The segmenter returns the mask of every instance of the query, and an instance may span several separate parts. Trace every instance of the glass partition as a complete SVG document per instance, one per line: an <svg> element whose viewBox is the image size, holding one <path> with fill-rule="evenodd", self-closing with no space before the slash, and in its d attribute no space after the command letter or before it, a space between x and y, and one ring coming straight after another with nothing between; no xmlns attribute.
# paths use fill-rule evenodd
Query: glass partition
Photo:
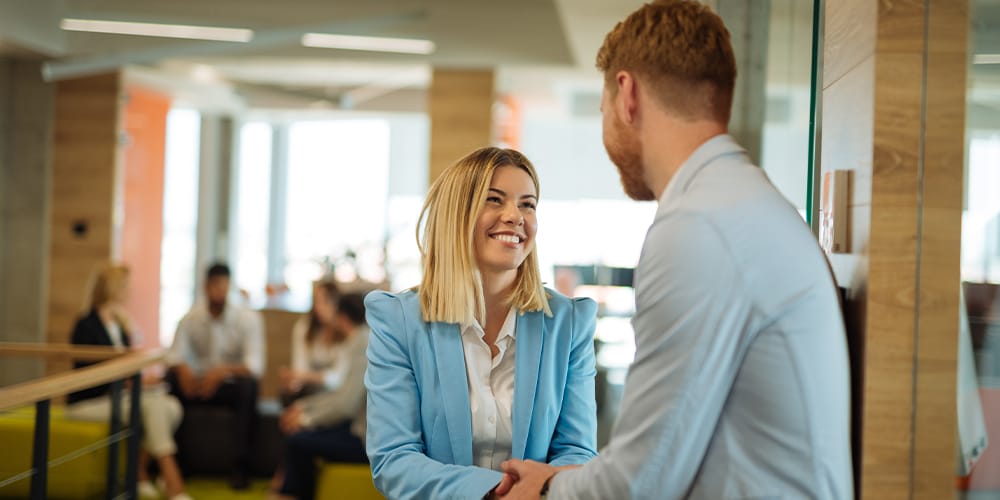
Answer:
<svg viewBox="0 0 1000 500"><path fill-rule="evenodd" d="M993 0L969 0L970 37L966 121L966 142L961 261L961 274L965 308L961 317L958 386L959 461L958 468L960 496L966 499L1000 499L1000 293L1000 150L1000 3Z"/></svg>

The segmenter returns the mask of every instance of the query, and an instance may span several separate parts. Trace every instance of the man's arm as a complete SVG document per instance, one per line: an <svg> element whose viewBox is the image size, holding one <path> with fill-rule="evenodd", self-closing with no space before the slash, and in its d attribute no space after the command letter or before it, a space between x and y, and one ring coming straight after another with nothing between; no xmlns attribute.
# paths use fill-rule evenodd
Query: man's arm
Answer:
<svg viewBox="0 0 1000 500"><path fill-rule="evenodd" d="M261 378L264 374L266 353L265 348L263 319L260 313L249 309L245 309L243 323L245 330L245 337L244 356L242 369L246 371L236 371L241 369L238 367L229 367L233 370L232 375L250 375L257 378Z"/></svg>
<svg viewBox="0 0 1000 500"><path fill-rule="evenodd" d="M745 331L753 314L733 254L712 225L697 215L676 214L657 220L649 232L636 274L636 315L633 320L636 337L636 357L627 376L620 414L610 442L599 456L582 468L559 473L551 479L550 498L682 498L690 488L709 445L746 347Z"/></svg>

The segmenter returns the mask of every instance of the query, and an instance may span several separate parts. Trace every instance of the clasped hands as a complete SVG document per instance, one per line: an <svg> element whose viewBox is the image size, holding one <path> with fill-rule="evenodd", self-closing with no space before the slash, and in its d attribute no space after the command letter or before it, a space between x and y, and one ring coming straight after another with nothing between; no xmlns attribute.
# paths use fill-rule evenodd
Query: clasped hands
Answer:
<svg viewBox="0 0 1000 500"><path fill-rule="evenodd" d="M554 466L547 464L530 460L519 460L513 459L504 462L501 466L504 475L501 481L494 489L489 496L490 498L519 500L524 499L538 499L546 482L558 472L578 467L579 465Z"/></svg>

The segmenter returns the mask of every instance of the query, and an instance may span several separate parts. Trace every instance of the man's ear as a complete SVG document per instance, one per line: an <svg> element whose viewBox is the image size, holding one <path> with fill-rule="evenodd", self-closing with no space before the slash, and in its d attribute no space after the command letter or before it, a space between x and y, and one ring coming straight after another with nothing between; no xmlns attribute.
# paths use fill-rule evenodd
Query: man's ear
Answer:
<svg viewBox="0 0 1000 500"><path fill-rule="evenodd" d="M626 71L619 71L616 75L616 79L617 95L615 99L615 105L620 119L625 123L632 125L638 120L638 88L636 80L631 74Z"/></svg>

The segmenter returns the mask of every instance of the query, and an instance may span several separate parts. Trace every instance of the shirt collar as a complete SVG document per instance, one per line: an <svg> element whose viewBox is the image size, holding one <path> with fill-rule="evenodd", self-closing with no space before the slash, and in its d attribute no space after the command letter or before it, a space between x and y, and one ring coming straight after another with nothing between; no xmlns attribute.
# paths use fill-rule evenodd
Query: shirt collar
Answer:
<svg viewBox="0 0 1000 500"><path fill-rule="evenodd" d="M660 207L664 205L684 192L701 169L719 157L731 154L746 154L745 150L729 134L720 134L708 140L696 149L681 166L670 181L659 200Z"/></svg>
<svg viewBox="0 0 1000 500"><path fill-rule="evenodd" d="M509 311L499 332L497 338L498 342L509 336L512 340L516 338L516 319L517 309L512 306ZM476 319L473 322L462 326L462 335L474 333L480 339L484 338L485 334L483 327Z"/></svg>

